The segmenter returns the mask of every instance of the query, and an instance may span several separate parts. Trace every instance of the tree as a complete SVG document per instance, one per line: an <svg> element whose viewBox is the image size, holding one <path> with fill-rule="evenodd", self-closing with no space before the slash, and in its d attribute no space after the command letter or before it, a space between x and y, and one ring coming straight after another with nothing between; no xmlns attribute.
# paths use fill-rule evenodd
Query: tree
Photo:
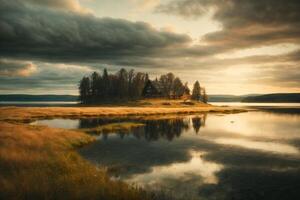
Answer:
<svg viewBox="0 0 300 200"><path fill-rule="evenodd" d="M200 85L198 81L197 80L194 84L192 94L192 99L198 101L200 101L201 97L201 90Z"/></svg>
<svg viewBox="0 0 300 200"><path fill-rule="evenodd" d="M184 94L186 95L190 95L190 90L188 86L188 82L186 82L184 86Z"/></svg>
<svg viewBox="0 0 300 200"><path fill-rule="evenodd" d="M99 87L98 89L98 82L100 78L100 76L97 72L93 72L91 76L90 82L91 86L91 94L95 101L96 96L97 97Z"/></svg>
<svg viewBox="0 0 300 200"><path fill-rule="evenodd" d="M106 68L104 68L102 76L102 95L105 100L108 97L110 88L111 87L110 84L109 76Z"/></svg>
<svg viewBox="0 0 300 200"><path fill-rule="evenodd" d="M161 87L162 92L165 97L169 97L172 92L173 94L172 87L173 89L173 84L175 77L173 73L167 73L169 74L161 75L159 81L159 82L162 88Z"/></svg>
<svg viewBox="0 0 300 200"><path fill-rule="evenodd" d="M144 89L147 81L151 81L153 85L157 88L162 95L162 97L171 97L176 98L183 97L189 100L190 96L190 91L187 83L183 84L179 77L175 77L174 73L169 73L159 76L161 77L152 81L149 78L148 74L139 72L135 73L134 70L127 71L123 68L114 74L108 74L107 69L104 69L102 75L94 71L90 76L82 78L79 85L79 90L80 96L79 98L82 103L97 103L102 101L111 100L126 100L137 99L142 98L142 92ZM206 89L202 90L198 81L196 81L194 85L192 99L199 101L202 97L203 102L207 102L207 96L205 90ZM204 92L203 96L201 92Z"/></svg>
<svg viewBox="0 0 300 200"><path fill-rule="evenodd" d="M87 103L89 100L91 88L90 90L90 81L89 77L83 77L81 81L80 80L79 88L79 92L80 94L79 99L81 102L82 103Z"/></svg>
<svg viewBox="0 0 300 200"><path fill-rule="evenodd" d="M117 93L118 93L120 98L128 98L128 75L127 71L123 68L117 73L118 78L117 89Z"/></svg>
<svg viewBox="0 0 300 200"><path fill-rule="evenodd" d="M133 97L134 95L134 87L133 82L135 75L134 71L133 69L129 71L128 74L128 93L129 97Z"/></svg>
<svg viewBox="0 0 300 200"><path fill-rule="evenodd" d="M139 72L138 72L133 79L133 95L132 97L136 99L136 98L140 98L142 94L142 92L144 88L145 84L148 79L147 74L146 74Z"/></svg>
<svg viewBox="0 0 300 200"><path fill-rule="evenodd" d="M166 75L167 79L166 85L167 91L167 95L169 96L171 94L172 90L175 77L173 73L169 73Z"/></svg>
<svg viewBox="0 0 300 200"><path fill-rule="evenodd" d="M205 88L203 88L203 97L202 98L204 103L207 103L208 101L208 96L207 96Z"/></svg>
<svg viewBox="0 0 300 200"><path fill-rule="evenodd" d="M172 91L173 89L173 93L175 96L175 98L177 98L181 97L184 93L184 85L183 85L181 80L177 77L176 77L173 82L173 86Z"/></svg>

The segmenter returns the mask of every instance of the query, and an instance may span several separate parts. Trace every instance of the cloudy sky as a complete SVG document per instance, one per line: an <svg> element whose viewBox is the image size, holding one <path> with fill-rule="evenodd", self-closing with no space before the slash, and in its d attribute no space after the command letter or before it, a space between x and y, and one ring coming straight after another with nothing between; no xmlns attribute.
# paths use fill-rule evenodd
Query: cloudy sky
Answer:
<svg viewBox="0 0 300 200"><path fill-rule="evenodd" d="M107 68L110 72L114 72L122 67L149 73L152 78L171 71L192 85L195 80L199 80L201 85L206 87L209 94L238 94L288 92L300 92L300 0L112 0L0 0L0 93L55 94L77 94L77 85L82 76Z"/></svg>

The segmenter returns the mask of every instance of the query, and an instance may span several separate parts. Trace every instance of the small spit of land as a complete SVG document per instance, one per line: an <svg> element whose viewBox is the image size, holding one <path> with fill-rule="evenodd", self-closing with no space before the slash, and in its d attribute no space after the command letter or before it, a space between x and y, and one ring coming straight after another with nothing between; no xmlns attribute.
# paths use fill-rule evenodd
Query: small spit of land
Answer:
<svg viewBox="0 0 300 200"><path fill-rule="evenodd" d="M173 114L188 114L206 112L231 113L240 112L244 110L227 107L217 107L201 103L176 101L165 101L157 100L155 101L145 101L129 104L125 106L115 105L106 105L102 107L97 106L91 107L6 107L0 107L0 199L115 199L166 199L165 195L161 194L150 194L141 189L129 185L119 181L111 180L104 169L98 168L81 158L80 156L74 149L83 145L93 142L96 138L79 130L69 130L59 129L38 125L31 125L24 123L38 119L53 118L76 118L126 116L149 116ZM110 130L131 127L125 124L115 124L105 128Z"/></svg>
<svg viewBox="0 0 300 200"><path fill-rule="evenodd" d="M144 101L132 102L124 104L106 104L102 106L88 106L66 107L4 107L0 108L0 120L3 121L24 121L22 122L31 121L37 119L62 118L80 118L103 117L126 116L149 115L183 114L191 114L204 112L233 113L243 112L244 110L239 108L225 107L214 106L207 104L199 102L185 102L181 100L174 100L170 101L166 100L150 100Z"/></svg>

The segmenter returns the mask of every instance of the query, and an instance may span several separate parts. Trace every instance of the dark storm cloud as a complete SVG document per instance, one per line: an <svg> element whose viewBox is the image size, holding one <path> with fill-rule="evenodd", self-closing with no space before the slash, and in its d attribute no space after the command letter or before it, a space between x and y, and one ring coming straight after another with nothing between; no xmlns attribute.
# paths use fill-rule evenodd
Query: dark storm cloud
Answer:
<svg viewBox="0 0 300 200"><path fill-rule="evenodd" d="M1 32L0 37L1 44L0 53L2 57L34 59L40 59L48 61L85 61L112 60L126 56L126 57L135 56L146 57L157 53L157 51L180 46L187 44L191 40L189 36L167 32L157 31L148 24L141 22L132 23L126 20L105 18L97 18L92 15L80 14L69 12L55 11L47 8L37 7L22 1L12 1L0 0L0 28Z"/></svg>
<svg viewBox="0 0 300 200"><path fill-rule="evenodd" d="M300 8L300 2L297 0L290 0L286 1L280 0L174 0L166 4L159 5L156 9L157 12L160 12L178 15L185 17L199 17L204 14L206 14L209 10L213 10L215 12L213 17L223 23L227 27L242 26L246 26L253 23L269 25L282 24L299 24L300 16L299 10Z"/></svg>
<svg viewBox="0 0 300 200"><path fill-rule="evenodd" d="M202 39L211 45L222 47L222 46L226 46L227 50L245 48L286 42L300 43L300 1L296 0L282 1L284 0L174 0L166 4L158 6L156 10L160 12L182 16L196 18L201 16L211 10L214 12L213 19L220 22L224 28L220 31L208 34Z"/></svg>

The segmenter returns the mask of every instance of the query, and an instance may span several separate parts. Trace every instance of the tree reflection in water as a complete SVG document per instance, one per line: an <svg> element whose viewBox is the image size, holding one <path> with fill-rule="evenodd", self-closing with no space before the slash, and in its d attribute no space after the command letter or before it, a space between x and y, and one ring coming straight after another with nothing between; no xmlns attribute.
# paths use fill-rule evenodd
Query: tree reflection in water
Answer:
<svg viewBox="0 0 300 200"><path fill-rule="evenodd" d="M200 130L201 126L205 126L206 119L206 115L204 115L201 117L197 116L192 118L192 122L195 133L198 134Z"/></svg>
<svg viewBox="0 0 300 200"><path fill-rule="evenodd" d="M156 141L160 139L165 139L171 142L175 138L179 138L183 132L193 128L195 133L198 134L202 126L205 126L206 114L201 115L193 116L189 117L191 118L182 117L167 119L134 119L132 120L124 118L120 118L112 119L106 118L84 119L80 119L79 128L83 129L84 128L92 128L114 123L122 123L129 122L142 123L146 126L135 127L127 130L118 130L113 132L116 133L122 138L123 138L130 133L135 137L139 139L145 139L148 141ZM110 133L98 133L103 136L103 139L107 139Z"/></svg>

